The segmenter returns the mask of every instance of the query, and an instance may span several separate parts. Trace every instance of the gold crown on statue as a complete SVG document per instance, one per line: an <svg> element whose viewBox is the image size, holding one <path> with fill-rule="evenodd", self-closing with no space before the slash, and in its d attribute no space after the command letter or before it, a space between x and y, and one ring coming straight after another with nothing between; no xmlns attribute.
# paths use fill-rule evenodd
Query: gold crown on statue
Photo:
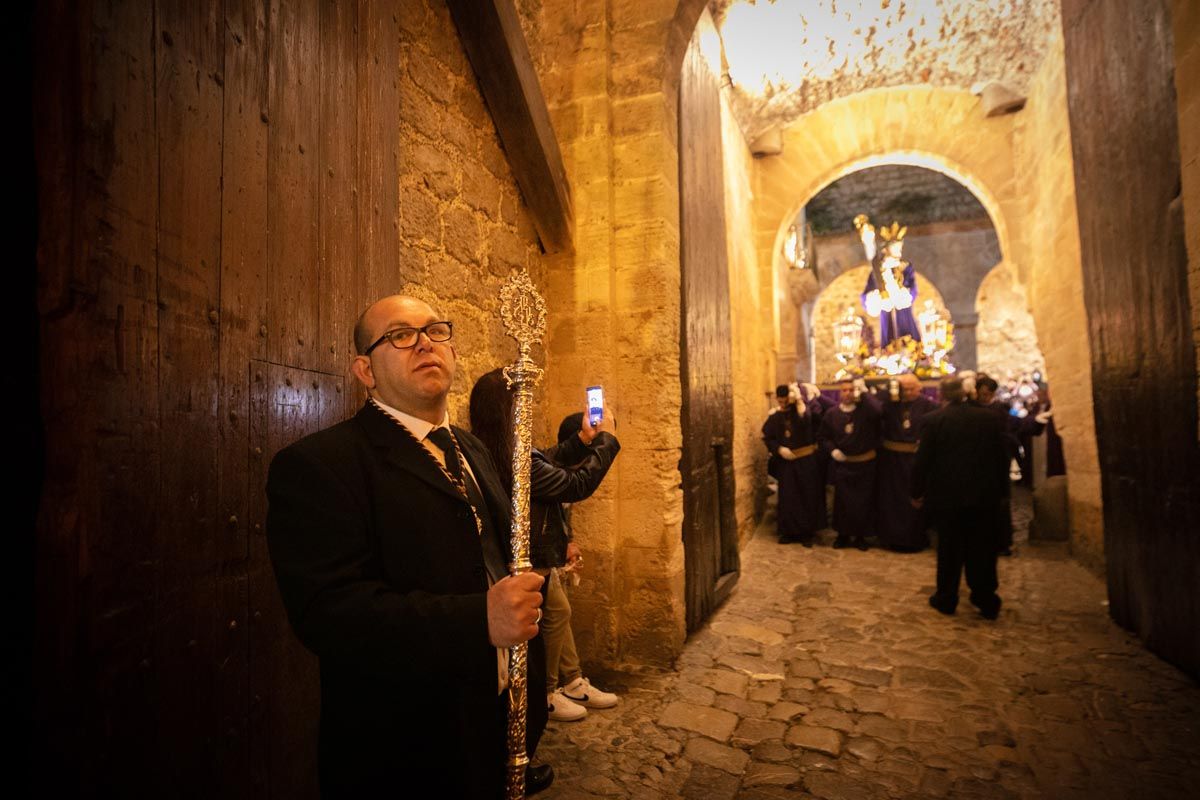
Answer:
<svg viewBox="0 0 1200 800"><path fill-rule="evenodd" d="M884 242L903 241L907 231L907 226L900 226L895 220L890 226L879 227L879 236Z"/></svg>

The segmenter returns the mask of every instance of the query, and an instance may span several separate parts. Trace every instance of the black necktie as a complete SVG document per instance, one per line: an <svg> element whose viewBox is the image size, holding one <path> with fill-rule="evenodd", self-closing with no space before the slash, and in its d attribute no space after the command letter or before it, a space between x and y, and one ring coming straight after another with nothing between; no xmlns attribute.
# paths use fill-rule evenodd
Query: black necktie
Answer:
<svg viewBox="0 0 1200 800"><path fill-rule="evenodd" d="M456 481L465 483L457 449L449 430L443 427L437 427L430 431L427 438L443 451L445 459L445 468Z"/></svg>

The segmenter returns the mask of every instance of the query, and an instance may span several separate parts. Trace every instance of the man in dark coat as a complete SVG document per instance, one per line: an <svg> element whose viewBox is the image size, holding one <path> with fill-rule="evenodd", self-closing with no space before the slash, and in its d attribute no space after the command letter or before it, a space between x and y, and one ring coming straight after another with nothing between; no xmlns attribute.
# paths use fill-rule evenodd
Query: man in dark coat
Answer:
<svg viewBox="0 0 1200 800"><path fill-rule="evenodd" d="M1010 414L1010 408L1008 404L996 398L999 383L984 372L976 376L975 384L976 394L974 402L980 407L995 414L1002 424L1005 432L1005 443L1009 464L1014 459L1020 459L1023 453L1020 436L1021 430L1021 421ZM997 546L999 555L1012 556L1013 533L1011 503L1011 481L1006 486L1006 493L998 513L997 523L998 539Z"/></svg>
<svg viewBox="0 0 1200 800"><path fill-rule="evenodd" d="M816 432L821 406L814 400L807 402L798 387L791 388L781 384L776 390L778 407L771 412L762 428L763 440L771 456L769 468L778 482L777 507L777 531L780 544L796 541L811 548L816 533L824 526L824 485L817 458Z"/></svg>
<svg viewBox="0 0 1200 800"><path fill-rule="evenodd" d="M1002 602L997 594L997 514L1007 490L1008 464L1002 422L994 413L967 402L959 378L947 378L942 381L944 408L926 418L916 456L911 493L914 505L926 509L938 534L937 589L929 604L944 614L954 614L957 605L960 578L965 566L971 601L987 619L996 619Z"/></svg>
<svg viewBox="0 0 1200 800"><path fill-rule="evenodd" d="M283 603L299 640L320 659L321 712L318 761L322 794L327 797L359 797L382 792L432 792L444 797L497 798L504 794L506 754L507 648L531 639L529 685L540 686L544 660L538 636L542 578L534 572L508 577L510 504L489 454L471 434L448 423L447 398L457 365L450 325L419 299L396 295L379 300L362 315L355 330L354 376L368 389L370 399L355 417L296 442L276 455L269 472L267 537ZM545 723L544 695L530 692L527 752L532 751ZM527 774L531 783L545 782L550 767L543 765L542 774Z"/></svg>
<svg viewBox="0 0 1200 800"><path fill-rule="evenodd" d="M865 538L875 534L876 520L876 455L880 437L881 404L867 393L865 383L860 379L856 381L845 380L840 386L839 405L826 411L818 432L819 446L828 453L833 462L830 466L830 481L834 487L833 526L837 533L833 547L842 548L853 544L862 550L869 549Z"/></svg>
<svg viewBox="0 0 1200 800"><path fill-rule="evenodd" d="M920 383L914 374L908 373L897 378L895 390L898 395L894 400L889 396L882 406L882 439L878 457L879 536L883 545L900 552L914 552L925 549L929 544L923 512L912 507L910 500L911 477L920 430L926 416L937 410L937 404L922 395Z"/></svg>

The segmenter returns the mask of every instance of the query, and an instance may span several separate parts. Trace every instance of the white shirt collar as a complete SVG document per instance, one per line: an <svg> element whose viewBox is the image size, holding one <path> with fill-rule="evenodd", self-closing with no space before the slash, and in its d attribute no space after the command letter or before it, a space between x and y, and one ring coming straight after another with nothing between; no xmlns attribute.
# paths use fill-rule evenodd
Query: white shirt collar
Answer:
<svg viewBox="0 0 1200 800"><path fill-rule="evenodd" d="M443 428L450 430L448 411L439 424L435 424L400 411L384 403L377 398L373 398L379 408L402 424L417 440L423 442L434 428Z"/></svg>

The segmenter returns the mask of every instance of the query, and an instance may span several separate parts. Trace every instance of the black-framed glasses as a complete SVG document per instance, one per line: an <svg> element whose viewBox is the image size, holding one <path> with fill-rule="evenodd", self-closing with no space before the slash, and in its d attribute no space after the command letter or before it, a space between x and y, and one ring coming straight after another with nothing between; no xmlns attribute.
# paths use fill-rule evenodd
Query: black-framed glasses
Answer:
<svg viewBox="0 0 1200 800"><path fill-rule="evenodd" d="M395 349L408 349L413 347L417 344L420 334L424 333L431 342L445 342L452 338L452 321L435 321L421 327L402 327L393 329L386 332L364 351L363 355L368 355L385 341L389 341Z"/></svg>

